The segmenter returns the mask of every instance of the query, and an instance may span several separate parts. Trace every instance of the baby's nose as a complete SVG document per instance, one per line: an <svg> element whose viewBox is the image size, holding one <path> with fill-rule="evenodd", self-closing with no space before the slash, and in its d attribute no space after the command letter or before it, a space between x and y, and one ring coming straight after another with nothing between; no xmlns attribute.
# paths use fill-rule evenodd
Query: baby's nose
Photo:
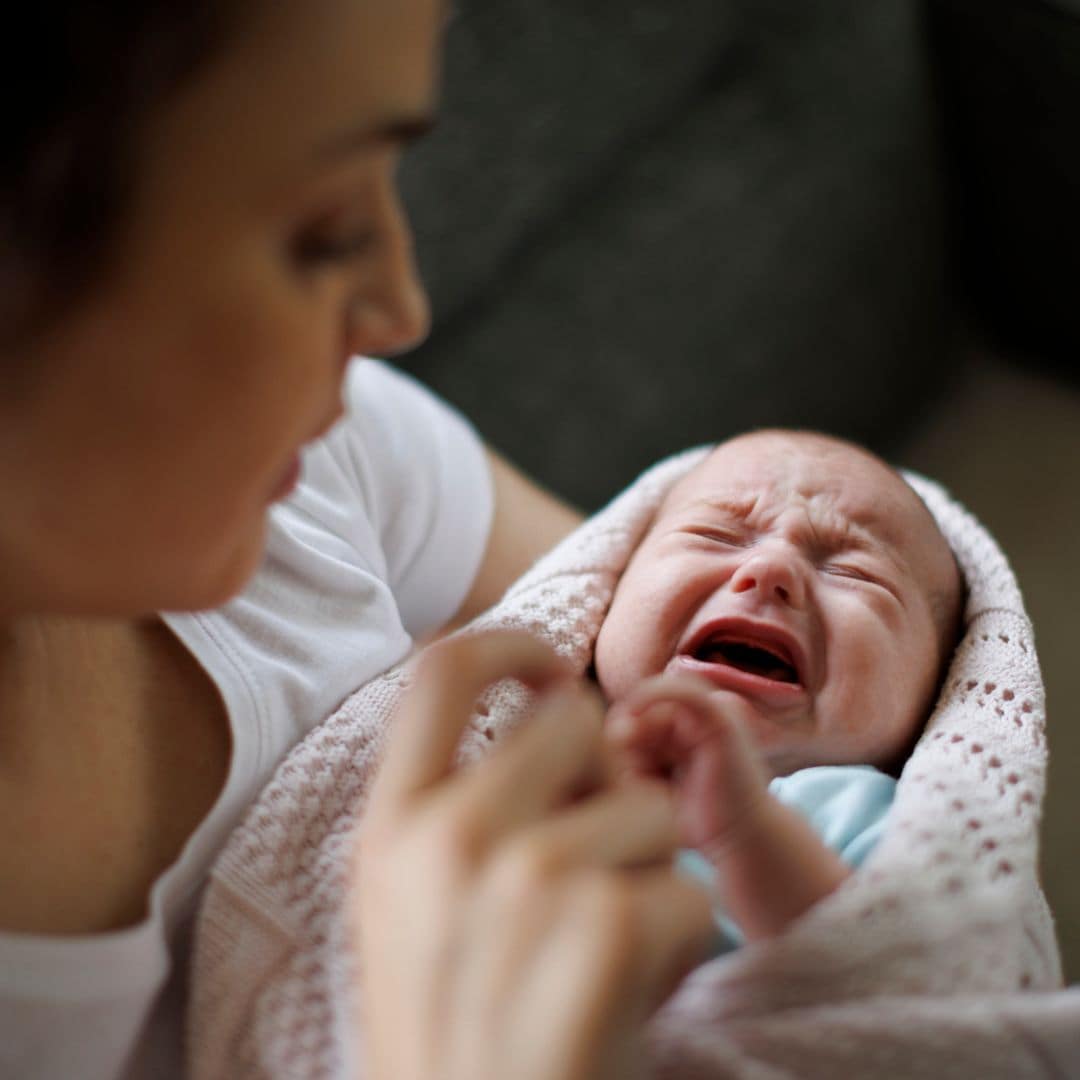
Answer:
<svg viewBox="0 0 1080 1080"><path fill-rule="evenodd" d="M731 580L732 590L737 593L756 591L763 600L777 600L788 606L801 608L805 601L806 587L803 572L794 553L778 548L757 550L739 566Z"/></svg>

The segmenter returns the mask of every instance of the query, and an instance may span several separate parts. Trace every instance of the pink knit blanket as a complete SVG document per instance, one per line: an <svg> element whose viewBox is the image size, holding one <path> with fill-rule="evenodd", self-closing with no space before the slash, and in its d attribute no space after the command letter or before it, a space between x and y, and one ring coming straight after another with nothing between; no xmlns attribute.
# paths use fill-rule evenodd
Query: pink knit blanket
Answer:
<svg viewBox="0 0 1080 1080"><path fill-rule="evenodd" d="M1061 973L1052 922L1037 880L1037 841L1046 759L1044 697L1032 634L1013 573L988 532L937 486L914 475L908 479L928 504L955 552L968 586L965 630L925 733L904 769L882 841L859 872L777 939L753 944L705 964L692 973L653 1022L647 1043L655 1075L677 1077L1009 1077L1080 1075L1080 991L1059 992ZM349 947L341 917L348 852L395 704L411 675L406 664L364 686L289 754L214 867L197 926L189 1017L190 1070L197 1079L362 1077L364 1056L352 1022L360 958ZM584 672L619 575L665 493L704 453L696 450L659 464L563 542L511 588L499 605L461 633L495 626L525 628L545 639ZM508 682L492 688L477 708L463 742L463 759L482 754L528 712L526 691Z"/></svg>

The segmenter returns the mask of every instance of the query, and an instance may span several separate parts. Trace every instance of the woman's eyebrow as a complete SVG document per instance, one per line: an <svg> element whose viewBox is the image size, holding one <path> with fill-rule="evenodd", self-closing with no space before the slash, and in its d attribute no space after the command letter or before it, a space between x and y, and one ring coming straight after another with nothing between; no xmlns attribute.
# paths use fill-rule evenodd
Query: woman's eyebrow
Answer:
<svg viewBox="0 0 1080 1080"><path fill-rule="evenodd" d="M316 156L324 160L331 160L369 151L376 147L388 145L404 145L414 142L428 134L436 126L437 117L432 111L386 117L381 121L351 129L337 135L321 145L316 152Z"/></svg>

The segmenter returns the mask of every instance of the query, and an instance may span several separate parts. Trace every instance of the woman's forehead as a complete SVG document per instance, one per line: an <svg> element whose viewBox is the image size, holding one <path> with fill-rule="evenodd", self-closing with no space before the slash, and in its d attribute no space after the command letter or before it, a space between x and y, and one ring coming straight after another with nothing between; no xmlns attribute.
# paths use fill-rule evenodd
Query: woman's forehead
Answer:
<svg viewBox="0 0 1080 1080"><path fill-rule="evenodd" d="M161 159L174 150L170 164L185 166L178 179L198 182L203 173L221 172L224 183L281 182L318 163L327 146L361 142L360 135L403 130L431 113L436 93L442 0L315 0L304 4L259 4L249 27L177 101L148 139Z"/></svg>

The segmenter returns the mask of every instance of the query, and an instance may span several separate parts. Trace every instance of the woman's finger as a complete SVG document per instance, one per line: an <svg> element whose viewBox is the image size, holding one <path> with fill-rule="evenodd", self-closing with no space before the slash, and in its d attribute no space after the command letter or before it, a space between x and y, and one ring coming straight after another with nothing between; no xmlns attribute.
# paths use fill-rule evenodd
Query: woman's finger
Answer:
<svg viewBox="0 0 1080 1080"><path fill-rule="evenodd" d="M386 807L408 801L418 792L443 779L451 769L455 751L479 695L491 684L509 676L535 686L543 686L569 676L568 666L549 647L522 632L500 632L453 637L433 647L421 658L413 686L405 695L396 712L385 757L373 789L371 807Z"/></svg>
<svg viewBox="0 0 1080 1080"><path fill-rule="evenodd" d="M444 791L448 811L465 815L491 835L504 834L546 815L551 809L574 796L604 785L608 778L608 764L602 737L603 709L598 693L583 685L570 683L543 694L532 717L497 748L491 756L458 774Z"/></svg>
<svg viewBox="0 0 1080 1080"><path fill-rule="evenodd" d="M524 879L539 883L580 868L617 868L649 866L669 861L678 840L675 812L671 797L663 785L652 782L638 782L596 794L542 820L517 834L503 849L495 873L507 873L518 887Z"/></svg>
<svg viewBox="0 0 1080 1080"><path fill-rule="evenodd" d="M703 961L716 946L717 931L709 897L701 885L666 868L640 872L635 876L634 895L638 914L636 978L642 990L642 1021L648 1018L672 993L686 974Z"/></svg>

